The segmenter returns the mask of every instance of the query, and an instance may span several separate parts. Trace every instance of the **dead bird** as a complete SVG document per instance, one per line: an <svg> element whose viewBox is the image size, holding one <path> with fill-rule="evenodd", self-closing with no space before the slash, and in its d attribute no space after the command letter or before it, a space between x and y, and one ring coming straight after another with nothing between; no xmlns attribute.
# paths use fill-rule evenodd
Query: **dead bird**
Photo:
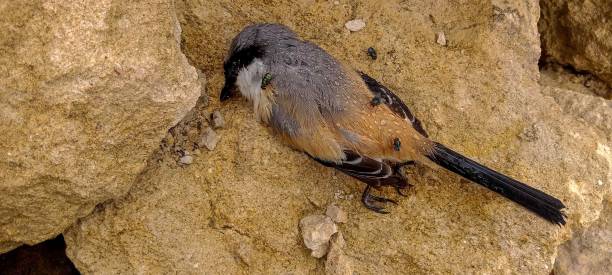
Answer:
<svg viewBox="0 0 612 275"><path fill-rule="evenodd" d="M257 119L269 126L290 146L307 154L319 163L339 170L365 183L362 201L367 208L380 213L386 213L383 204L396 201L371 194L372 189L390 185L399 191L409 186L405 176L398 172L397 166L414 161L432 165L436 164L485 187L519 204L552 223L565 224L564 204L557 198L484 166L437 142L431 140L419 121L395 94L367 74L356 71L338 61L317 45L300 39L294 32L285 26L276 24L257 24L246 27L232 41L227 59L224 64L225 84L220 94L221 101L228 100L238 87L241 94L253 102ZM266 89L261 88L266 75L274 75L272 79L266 80Z"/></svg>

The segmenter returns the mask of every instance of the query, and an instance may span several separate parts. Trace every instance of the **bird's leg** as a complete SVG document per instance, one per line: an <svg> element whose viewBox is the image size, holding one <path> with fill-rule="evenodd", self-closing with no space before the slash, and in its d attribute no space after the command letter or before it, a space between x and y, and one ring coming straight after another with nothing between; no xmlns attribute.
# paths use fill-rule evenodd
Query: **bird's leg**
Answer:
<svg viewBox="0 0 612 275"><path fill-rule="evenodd" d="M415 166L416 164L417 163L413 160L408 160L410 161L406 161L398 164L397 165L396 167L398 168L406 166Z"/></svg>
<svg viewBox="0 0 612 275"><path fill-rule="evenodd" d="M388 211L384 211L384 207L378 206L373 203L373 201L384 203L390 202L391 203L396 204L398 203L394 200L382 197L377 196L370 194L371 190L371 186L367 185L362 195L362 202L365 206L367 208L373 211L378 213L385 214L389 213Z"/></svg>
<svg viewBox="0 0 612 275"><path fill-rule="evenodd" d="M395 186L395 189L398 194L403 197L408 197L408 195L407 195L400 190L405 189L407 189L407 187L403 187Z"/></svg>
<svg viewBox="0 0 612 275"><path fill-rule="evenodd" d="M416 165L415 161L411 160L405 162L394 165L394 169L396 174L404 175L404 177L405 177L404 173L401 173L400 170L403 167ZM394 187L396 191L400 196L407 197L407 195L402 192L403 189L407 189L412 187L413 185L409 183L406 180L405 184L401 185L396 185L392 186Z"/></svg>
<svg viewBox="0 0 612 275"><path fill-rule="evenodd" d="M393 187L394 187L396 191L400 196L407 197L407 195L402 192L402 190L407 189L412 187L414 185L412 185L406 181L401 184L394 184Z"/></svg>

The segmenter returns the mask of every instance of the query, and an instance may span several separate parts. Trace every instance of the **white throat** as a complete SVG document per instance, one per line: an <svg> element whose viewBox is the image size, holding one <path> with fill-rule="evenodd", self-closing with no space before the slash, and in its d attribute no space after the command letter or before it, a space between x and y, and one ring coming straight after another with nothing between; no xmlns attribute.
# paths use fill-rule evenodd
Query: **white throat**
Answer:
<svg viewBox="0 0 612 275"><path fill-rule="evenodd" d="M261 86L263 77L265 74L265 66L263 62L259 59L255 58L251 64L244 68L240 71L237 78L236 83L242 95L248 99L252 101L258 101L261 96L262 91Z"/></svg>
<svg viewBox="0 0 612 275"><path fill-rule="evenodd" d="M273 100L270 97L269 92L262 91L262 80L266 72L266 65L259 59L255 58L252 63L240 71L237 78L236 83L242 95L253 102L255 116L257 120L267 123L269 120L271 113L271 108Z"/></svg>

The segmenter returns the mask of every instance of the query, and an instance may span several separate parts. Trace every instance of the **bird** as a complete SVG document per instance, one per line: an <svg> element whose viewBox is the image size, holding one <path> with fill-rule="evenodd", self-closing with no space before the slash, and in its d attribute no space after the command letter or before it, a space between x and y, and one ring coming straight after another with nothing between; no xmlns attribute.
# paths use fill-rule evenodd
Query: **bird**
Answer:
<svg viewBox="0 0 612 275"><path fill-rule="evenodd" d="M365 188L360 199L365 207L378 213L390 213L385 209L388 203L398 204L395 200L372 194L372 190L379 190L384 187L393 187L401 196L403 190L411 186L400 168L418 163L442 167L503 196L531 211L553 224L562 225L566 223L565 205L558 199L537 189L487 167L431 139L421 123L398 96L382 84L365 73L354 69L337 59L315 44L301 38L286 25L272 23L259 23L246 26L233 38L223 64L225 82L220 94L220 102L226 101L236 95L238 90L242 96L252 103L255 119L272 129L275 136L294 149L303 152L315 161L325 166L334 168L364 183Z"/></svg>

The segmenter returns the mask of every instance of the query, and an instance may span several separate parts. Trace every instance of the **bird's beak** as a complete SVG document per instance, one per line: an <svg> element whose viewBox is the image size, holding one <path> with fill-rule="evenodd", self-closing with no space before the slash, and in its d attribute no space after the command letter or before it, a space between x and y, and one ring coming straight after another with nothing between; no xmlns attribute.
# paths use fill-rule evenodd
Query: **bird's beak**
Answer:
<svg viewBox="0 0 612 275"><path fill-rule="evenodd" d="M234 84L230 83L227 80L221 92L220 97L220 101L225 101L229 99L233 95L235 91L235 87Z"/></svg>

